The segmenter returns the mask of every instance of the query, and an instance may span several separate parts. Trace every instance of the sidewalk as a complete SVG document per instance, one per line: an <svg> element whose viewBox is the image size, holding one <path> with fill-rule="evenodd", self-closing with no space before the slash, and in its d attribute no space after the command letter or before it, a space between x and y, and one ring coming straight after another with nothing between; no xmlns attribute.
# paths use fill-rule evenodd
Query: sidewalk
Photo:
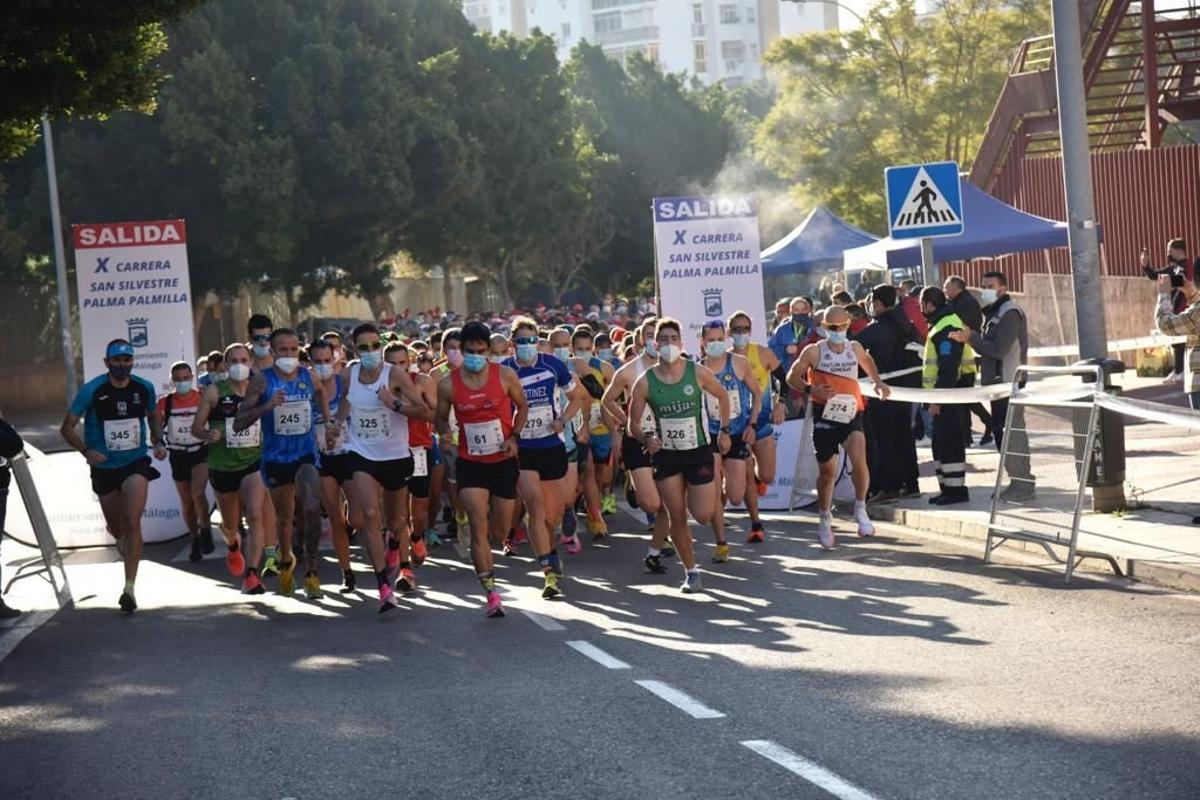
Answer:
<svg viewBox="0 0 1200 800"><path fill-rule="evenodd" d="M1098 514L1090 511L1090 492L1085 502L1077 547L1113 557L1127 577L1178 590L1200 592L1200 525L1192 525L1192 517L1200 514L1200 439L1194 433L1162 424L1130 421L1126 426L1126 512L1119 514ZM929 447L918 448L923 498L871 507L870 513L873 518L929 532L977 540L981 558L984 551L991 503L999 457L994 447L968 449L967 481L971 492L971 502L944 508L928 506L928 498L937 493L937 482L933 474ZM1162 385L1160 379L1140 379L1131 374L1124 379L1127 396L1184 406L1181 387ZM1077 570L1112 573L1108 562L1098 559L1084 559ZM1044 548L1033 542L1010 541L1004 545L1044 557ZM1065 559L1066 547L1054 548Z"/></svg>

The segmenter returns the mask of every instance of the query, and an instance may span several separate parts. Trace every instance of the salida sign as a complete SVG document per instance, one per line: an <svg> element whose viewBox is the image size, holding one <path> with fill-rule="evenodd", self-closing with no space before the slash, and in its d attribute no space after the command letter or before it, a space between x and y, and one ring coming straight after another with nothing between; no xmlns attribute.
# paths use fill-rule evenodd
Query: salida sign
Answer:
<svg viewBox="0 0 1200 800"><path fill-rule="evenodd" d="M84 248L163 244L185 244L185 220L163 220L165 221L108 223L98 224L83 224L73 226L74 244L76 249Z"/></svg>

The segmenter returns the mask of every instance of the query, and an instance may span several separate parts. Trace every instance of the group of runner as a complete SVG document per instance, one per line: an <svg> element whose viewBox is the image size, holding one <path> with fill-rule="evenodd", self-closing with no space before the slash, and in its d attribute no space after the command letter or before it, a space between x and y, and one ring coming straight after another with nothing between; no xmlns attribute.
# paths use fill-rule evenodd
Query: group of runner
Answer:
<svg viewBox="0 0 1200 800"><path fill-rule="evenodd" d="M417 589L416 571L440 541L434 522L445 493L447 532L474 567L491 618L505 615L495 576L493 545L509 556L527 543L542 570L544 599L563 597L563 556L582 551L575 512L582 510L593 543L608 537L604 515L616 511L617 466L623 470L627 497L652 523L644 571L665 575L664 559L677 555L684 571L681 591L692 594L703 587L688 519L713 529L717 564L731 558L724 513L726 505L747 507L747 543L765 541L756 501L776 474L774 427L785 417L779 391L797 390L814 401L822 547L834 547L830 518L835 459L840 446L852 459L859 535L874 534L863 503L867 481L858 372L861 367L884 397L887 391L865 350L844 338L843 319L826 319L830 338L808 347L785 375L771 350L752 341L751 317L741 312L704 324L693 355L677 320L648 317L619 343L585 325L547 330L520 316L502 334L477 321L409 343L391 340L370 322L357 325L347 340L332 332L302 348L299 334L257 313L247 322L248 339L205 361L199 381L190 363L171 366L172 387L159 399L152 383L133 373L134 347L121 338L106 347L106 373L88 382L73 401L62 426L63 437L91 464L92 486L124 562L125 583L118 603L127 614L136 609L135 582L142 549L141 518L157 461L167 461L191 539L192 561L214 552L206 487L216 494L228 570L246 594L262 594L265 576L276 575L280 594L293 594L300 560L304 562L302 589L309 599L321 598L320 539L327 518L344 594L358 590L350 547L359 540L376 579L380 614L398 606L397 594Z"/></svg>

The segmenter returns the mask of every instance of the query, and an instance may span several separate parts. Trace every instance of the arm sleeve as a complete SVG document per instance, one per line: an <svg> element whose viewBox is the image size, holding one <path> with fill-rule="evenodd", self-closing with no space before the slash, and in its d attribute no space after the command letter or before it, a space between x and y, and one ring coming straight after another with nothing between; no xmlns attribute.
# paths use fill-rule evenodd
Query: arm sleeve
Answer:
<svg viewBox="0 0 1200 800"><path fill-rule="evenodd" d="M1159 294L1155 318L1157 329L1164 334L1174 336L1182 336L1195 335L1200 332L1200 304L1195 304L1178 314L1173 313L1172 301L1170 294Z"/></svg>
<svg viewBox="0 0 1200 800"><path fill-rule="evenodd" d="M934 341L934 345L937 356L938 373L934 388L954 388L957 384L958 374L962 359L963 346L949 339L946 334L952 329L947 328L939 332Z"/></svg>
<svg viewBox="0 0 1200 800"><path fill-rule="evenodd" d="M1000 360L1020 334L1020 314L1016 312L1011 312L1002 316L998 322L989 329L986 336L978 332L973 332L970 341L971 346L978 354Z"/></svg>

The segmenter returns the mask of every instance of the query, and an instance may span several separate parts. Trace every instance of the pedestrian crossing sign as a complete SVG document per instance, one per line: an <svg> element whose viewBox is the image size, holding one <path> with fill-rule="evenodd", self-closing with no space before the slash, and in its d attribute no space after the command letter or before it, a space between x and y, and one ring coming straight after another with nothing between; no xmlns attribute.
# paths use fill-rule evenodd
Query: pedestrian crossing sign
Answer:
<svg viewBox="0 0 1200 800"><path fill-rule="evenodd" d="M885 170L889 220L889 231L892 238L926 238L961 235L964 228L958 163L951 161L890 167Z"/></svg>

